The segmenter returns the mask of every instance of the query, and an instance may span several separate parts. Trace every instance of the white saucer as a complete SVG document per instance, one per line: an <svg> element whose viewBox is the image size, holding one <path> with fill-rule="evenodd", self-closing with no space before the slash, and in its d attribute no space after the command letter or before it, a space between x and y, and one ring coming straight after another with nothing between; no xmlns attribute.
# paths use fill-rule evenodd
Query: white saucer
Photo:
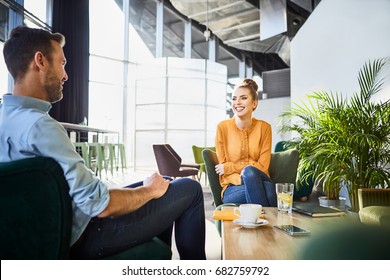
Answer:
<svg viewBox="0 0 390 280"><path fill-rule="evenodd" d="M240 218L233 220L233 223L240 225L241 227L248 228L254 228L266 225L269 223L267 220L259 218L256 223L242 222L241 223Z"/></svg>

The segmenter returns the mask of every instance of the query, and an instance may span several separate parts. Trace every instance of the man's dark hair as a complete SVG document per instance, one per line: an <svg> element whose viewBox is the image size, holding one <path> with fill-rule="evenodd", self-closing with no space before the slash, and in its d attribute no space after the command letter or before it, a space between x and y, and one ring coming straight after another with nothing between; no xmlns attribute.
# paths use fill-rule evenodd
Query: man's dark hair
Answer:
<svg viewBox="0 0 390 280"><path fill-rule="evenodd" d="M11 31L10 38L5 43L3 50L4 59L8 69L15 81L22 79L27 71L29 65L33 59L36 52L39 51L52 63L52 57L53 49L52 40L58 42L62 48L65 44L65 37L59 33L54 33L41 29L31 28L23 26L18 26Z"/></svg>

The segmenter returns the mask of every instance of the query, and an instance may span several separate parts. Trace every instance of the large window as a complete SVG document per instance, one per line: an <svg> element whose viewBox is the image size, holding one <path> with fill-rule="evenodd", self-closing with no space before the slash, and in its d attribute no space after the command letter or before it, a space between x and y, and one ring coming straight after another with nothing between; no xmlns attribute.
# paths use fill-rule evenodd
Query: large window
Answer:
<svg viewBox="0 0 390 280"><path fill-rule="evenodd" d="M8 77L8 73L4 60L3 53L3 49L4 43L2 42L0 42L0 50L1 54L0 59L0 76L1 80L0 87L0 99L2 95L8 91L8 82L7 84Z"/></svg>
<svg viewBox="0 0 390 280"><path fill-rule="evenodd" d="M226 110L225 105L227 70L226 66L201 59L189 59L168 57L151 60L137 64L137 76L135 92L135 135L134 139L135 155L135 169L148 169L155 166L155 161L152 148L153 144L169 143L181 157L184 162L193 162L192 145L203 146L214 146L216 128L218 123L225 118Z"/></svg>
<svg viewBox="0 0 390 280"><path fill-rule="evenodd" d="M191 145L206 146L214 146L215 132L217 123L226 117L226 87L227 71L226 66L201 59L163 58L154 58L145 44L129 22L129 7L121 6L128 2L111 0L102 2L98 1L90 2L90 62L89 125L120 131L122 138L126 145L129 160L138 169L156 169L152 147L152 143L170 143L180 154L185 161L193 161ZM106 18L109 13L109 20L101 20Z"/></svg>
<svg viewBox="0 0 390 280"><path fill-rule="evenodd" d="M8 29L9 13L8 8L3 5L4 4L0 4L0 42L4 42L6 38L8 33Z"/></svg>
<svg viewBox="0 0 390 280"><path fill-rule="evenodd" d="M24 0L24 7L28 12L26 13L27 17L25 17L24 22L27 26L35 28L50 28L51 26L51 9L48 9L48 7L51 7L52 0Z"/></svg>
<svg viewBox="0 0 390 280"><path fill-rule="evenodd" d="M124 80L124 67L126 62L124 60L124 15L121 8L117 5L115 1L94 1L90 3L90 73L89 96L89 125L96 127L120 131L122 134L123 118L123 102ZM110 15L108 20L107 15Z"/></svg>
<svg viewBox="0 0 390 280"><path fill-rule="evenodd" d="M134 123L130 120L134 119L134 109L135 65L137 61L153 57L138 34L126 20L126 9L121 1L109 0L111 1L98 1L90 2L90 73L89 96L89 125L119 131L122 139L126 144L128 157L133 158L132 153L133 147ZM106 15L110 15L108 20Z"/></svg>
<svg viewBox="0 0 390 280"><path fill-rule="evenodd" d="M4 42L8 39L9 33L15 26L23 24L29 27L50 29L51 25L50 18L51 20L51 9L46 8L51 6L52 0L26 0L22 1L18 0L19 1L9 2L9 7L1 3L0 4L0 52L1 50L0 59L0 98L4 93L12 91L12 80L8 73L3 56L3 48Z"/></svg>
<svg viewBox="0 0 390 280"><path fill-rule="evenodd" d="M3 49L4 43L8 37L9 29L9 24L8 26L9 18L9 9L2 4L0 4L0 82L0 100L3 95L4 94L10 90L10 87L8 87L8 71L6 67L3 55Z"/></svg>

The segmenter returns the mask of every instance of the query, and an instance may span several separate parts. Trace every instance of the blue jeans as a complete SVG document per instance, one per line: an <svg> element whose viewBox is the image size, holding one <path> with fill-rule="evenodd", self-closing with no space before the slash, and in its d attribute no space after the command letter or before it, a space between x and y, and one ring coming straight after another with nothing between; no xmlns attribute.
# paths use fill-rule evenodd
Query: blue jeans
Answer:
<svg viewBox="0 0 390 280"><path fill-rule="evenodd" d="M251 203L260 204L265 207L276 207L277 203L276 192L274 184L268 176L263 172L256 168L252 166L248 166L243 169L241 176L243 185L229 185L225 191L222 200L223 203L233 203L240 204Z"/></svg>
<svg viewBox="0 0 390 280"><path fill-rule="evenodd" d="M89 224L81 237L72 248L71 253L71 258L82 259L86 258L91 259L97 259L115 254L150 240L154 237L158 237L168 245L171 246L172 231L174 223L176 245L181 259L205 259L205 216L203 195L201 187L197 181L187 178L179 178L171 182L166 193L161 198L152 200L139 209L128 214L116 217L98 218L96 217L92 218ZM136 187L142 185L141 181L126 187Z"/></svg>

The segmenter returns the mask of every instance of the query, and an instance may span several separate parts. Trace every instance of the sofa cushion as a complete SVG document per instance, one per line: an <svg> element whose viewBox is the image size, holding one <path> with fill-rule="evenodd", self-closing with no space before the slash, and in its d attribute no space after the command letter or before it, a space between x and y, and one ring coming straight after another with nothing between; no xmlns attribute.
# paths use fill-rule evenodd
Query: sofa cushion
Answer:
<svg viewBox="0 0 390 280"><path fill-rule="evenodd" d="M296 182L297 170L299 162L299 152L295 149L289 149L289 150L273 153L271 155L271 160L269 168L270 177L274 183L291 183L295 184Z"/></svg>
<svg viewBox="0 0 390 280"><path fill-rule="evenodd" d="M359 215L361 222L365 224L378 225L385 225L390 226L390 206L369 206L363 208L359 211Z"/></svg>

